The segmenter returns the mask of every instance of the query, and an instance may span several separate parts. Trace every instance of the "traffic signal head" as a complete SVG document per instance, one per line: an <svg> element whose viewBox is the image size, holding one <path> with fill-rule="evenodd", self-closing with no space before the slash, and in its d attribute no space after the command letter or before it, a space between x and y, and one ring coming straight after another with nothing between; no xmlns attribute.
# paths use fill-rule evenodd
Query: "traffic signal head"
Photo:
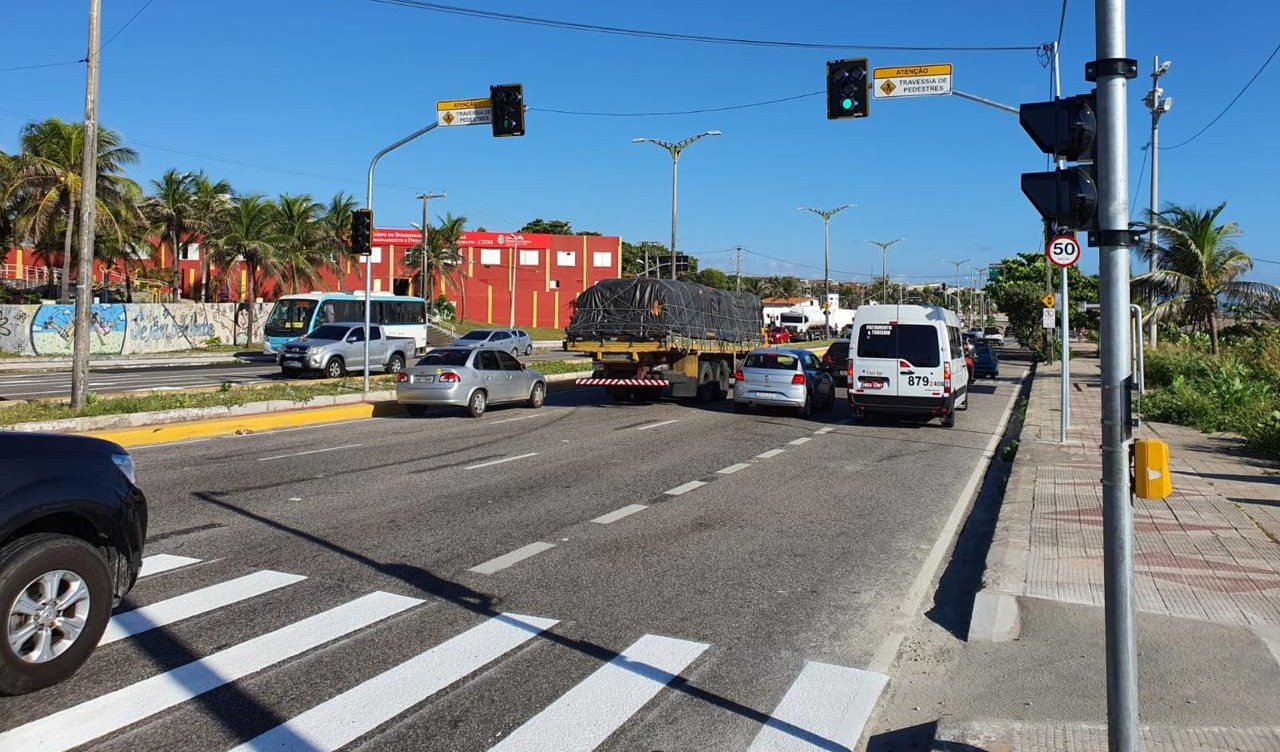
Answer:
<svg viewBox="0 0 1280 752"><path fill-rule="evenodd" d="M1032 138L1041 151L1067 161L1088 161L1093 159L1096 133L1096 92L1045 102L1022 104L1019 109L1021 125Z"/></svg>
<svg viewBox="0 0 1280 752"><path fill-rule="evenodd" d="M492 134L496 137L521 136L525 135L524 118L524 102L521 84L505 84L501 85L491 85L490 89Z"/></svg>
<svg viewBox="0 0 1280 752"><path fill-rule="evenodd" d="M360 255L369 255L372 251L371 241L372 237L373 221L372 211L368 209L358 209L353 212L351 222L351 252Z"/></svg>
<svg viewBox="0 0 1280 752"><path fill-rule="evenodd" d="M869 112L869 93L868 58L858 58L827 62L827 119L838 119L868 117Z"/></svg>
<svg viewBox="0 0 1280 752"><path fill-rule="evenodd" d="M1023 173L1021 177L1022 190L1044 219L1048 220L1061 229L1092 229L1097 205L1097 190L1095 180L1091 169L1083 166L1073 166L1062 170L1036 173Z"/></svg>

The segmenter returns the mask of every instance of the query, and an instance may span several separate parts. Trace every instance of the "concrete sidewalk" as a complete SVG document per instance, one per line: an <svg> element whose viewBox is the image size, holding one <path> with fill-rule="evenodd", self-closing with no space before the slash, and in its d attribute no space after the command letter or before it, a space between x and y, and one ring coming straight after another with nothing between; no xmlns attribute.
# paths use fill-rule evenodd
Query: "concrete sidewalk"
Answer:
<svg viewBox="0 0 1280 752"><path fill-rule="evenodd" d="M1139 643L1140 709L1147 749L1280 750L1280 472L1277 463L1251 456L1237 437L1202 434L1192 429L1155 423L1135 429L1135 437L1157 437L1169 442L1174 494L1163 501L1134 500L1135 577ZM1059 442L1061 365L1040 366L1027 407L1018 455L1004 498L972 620L961 675L1005 674L1005 686L990 690L995 696L1014 685L1014 665L1032 677L1011 691L1037 696L1043 710L994 715L1016 704L973 699L976 686L954 704L967 712L948 714L939 722L934 749L997 750L1106 750L1101 626L1104 599L1102 542L1100 364L1093 349L1071 360L1071 427L1065 444ZM1074 653L1071 667L1053 665L1065 653ZM982 644L1017 639L1006 646Z"/></svg>

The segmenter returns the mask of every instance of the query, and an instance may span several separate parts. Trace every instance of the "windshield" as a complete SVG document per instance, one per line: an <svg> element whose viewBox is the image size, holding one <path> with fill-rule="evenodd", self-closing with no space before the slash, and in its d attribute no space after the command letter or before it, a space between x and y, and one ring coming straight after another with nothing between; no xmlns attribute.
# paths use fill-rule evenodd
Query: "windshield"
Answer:
<svg viewBox="0 0 1280 752"><path fill-rule="evenodd" d="M349 328L345 326L326 325L317 328L306 335L304 339L340 341L345 338Z"/></svg>
<svg viewBox="0 0 1280 752"><path fill-rule="evenodd" d="M272 309L264 325L265 334L272 336L301 336L309 327L316 305L316 300L279 300Z"/></svg>
<svg viewBox="0 0 1280 752"><path fill-rule="evenodd" d="M460 367L465 365L473 351L460 349L438 349L428 353L418 361L417 366L447 366Z"/></svg>
<svg viewBox="0 0 1280 752"><path fill-rule="evenodd" d="M865 325L860 328L857 353L859 358L900 359L918 367L937 367L941 359L937 329L931 325L909 324L900 325L886 323Z"/></svg>
<svg viewBox="0 0 1280 752"><path fill-rule="evenodd" d="M804 323L806 319L803 314L781 314L780 320L787 323Z"/></svg>
<svg viewBox="0 0 1280 752"><path fill-rule="evenodd" d="M750 353L744 363L744 368L753 368L787 370L796 370L798 358L792 354L774 352Z"/></svg>
<svg viewBox="0 0 1280 752"><path fill-rule="evenodd" d="M480 330L474 330L467 333L460 338L461 340L476 341L482 341L488 339L490 333L488 331Z"/></svg>

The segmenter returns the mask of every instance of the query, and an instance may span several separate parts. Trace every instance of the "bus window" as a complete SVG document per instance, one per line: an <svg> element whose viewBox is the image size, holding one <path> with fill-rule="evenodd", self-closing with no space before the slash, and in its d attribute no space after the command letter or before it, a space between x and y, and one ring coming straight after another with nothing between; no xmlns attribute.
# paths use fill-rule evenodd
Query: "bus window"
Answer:
<svg viewBox="0 0 1280 752"><path fill-rule="evenodd" d="M264 326L264 331L267 336L278 336L297 337L306 333L311 328L311 320L317 305L316 301L301 299L278 301L271 311Z"/></svg>

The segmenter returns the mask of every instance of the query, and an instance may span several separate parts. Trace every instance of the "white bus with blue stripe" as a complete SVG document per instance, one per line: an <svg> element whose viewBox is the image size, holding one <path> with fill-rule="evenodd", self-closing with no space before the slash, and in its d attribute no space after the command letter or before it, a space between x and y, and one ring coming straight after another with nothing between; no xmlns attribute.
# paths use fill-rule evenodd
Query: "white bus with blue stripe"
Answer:
<svg viewBox="0 0 1280 752"><path fill-rule="evenodd" d="M364 293L310 293L281 296L268 314L264 327L264 353L275 354L284 343L302 336L324 323L364 321ZM425 298L374 293L370 299L371 305L370 324L382 326L388 337L413 337L419 353L427 348L427 310Z"/></svg>

